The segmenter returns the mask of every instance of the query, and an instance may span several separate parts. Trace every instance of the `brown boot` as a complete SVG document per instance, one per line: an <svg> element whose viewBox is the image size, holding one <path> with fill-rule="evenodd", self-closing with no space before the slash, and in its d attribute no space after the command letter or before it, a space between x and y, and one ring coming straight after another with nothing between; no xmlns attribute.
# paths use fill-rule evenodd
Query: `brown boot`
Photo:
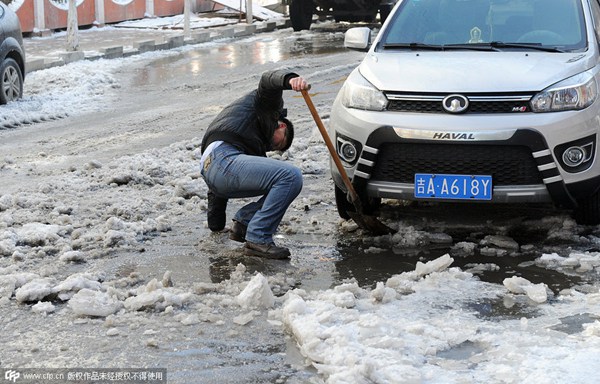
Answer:
<svg viewBox="0 0 600 384"><path fill-rule="evenodd" d="M276 246L274 243L262 244L255 243L246 241L244 249L244 255L254 256L271 259L290 259L290 252L288 248Z"/></svg>

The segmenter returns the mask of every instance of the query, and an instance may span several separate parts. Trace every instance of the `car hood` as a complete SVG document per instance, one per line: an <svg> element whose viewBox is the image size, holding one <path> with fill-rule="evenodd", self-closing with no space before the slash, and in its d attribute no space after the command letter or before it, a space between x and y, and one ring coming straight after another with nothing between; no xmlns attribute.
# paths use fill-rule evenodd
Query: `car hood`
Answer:
<svg viewBox="0 0 600 384"><path fill-rule="evenodd" d="M400 52L370 53L360 65L359 69L362 75L377 88L384 91L419 92L465 92L520 92L539 91L566 78L582 72L593 66L589 57L581 53L510 52L429 52Z"/></svg>

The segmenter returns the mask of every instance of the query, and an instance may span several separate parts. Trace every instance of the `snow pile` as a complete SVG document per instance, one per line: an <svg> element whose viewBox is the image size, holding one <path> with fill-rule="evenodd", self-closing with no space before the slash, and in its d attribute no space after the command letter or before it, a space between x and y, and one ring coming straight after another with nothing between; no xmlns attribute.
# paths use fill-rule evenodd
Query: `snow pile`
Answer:
<svg viewBox="0 0 600 384"><path fill-rule="evenodd" d="M551 324L544 324L543 319L507 319L490 322L481 322L478 312L465 310L469 303L501 299L508 294L499 286L482 282L470 274L455 268L447 269L452 260L447 255L428 263L418 265L417 270L397 275L372 290L361 288L354 283L337 286L329 290L309 293L302 290L295 290L288 293L279 315L297 344L307 363L315 367L328 383L404 383L443 382L561 382L567 376L570 382L585 383L596 374L597 362L600 357L600 338L597 334L598 322L586 324L584 332L567 337L563 333L550 331ZM526 293L543 304L542 285L535 285L520 279L507 279L505 284L512 293ZM596 294L586 297L574 292L559 299L565 302L586 302L592 312L600 311L600 295ZM459 297L451 292L462 292Z"/></svg>
<svg viewBox="0 0 600 384"><path fill-rule="evenodd" d="M120 87L113 73L123 63L112 60L103 60L96 62L86 60L71 64L68 69L60 67L51 68L43 71L35 71L28 74L24 86L24 98L18 103L10 103L2 107L2 114L0 114L0 128L13 128L21 125L63 118L70 115L85 113L104 109L106 104L105 97L111 94L112 90ZM82 86L72 88L73 83L78 83ZM79 102L86 99L85 103Z"/></svg>
<svg viewBox="0 0 600 384"><path fill-rule="evenodd" d="M65 302L76 316L105 317L116 314L122 310L129 312L143 311L158 312L173 312L173 308L180 308L188 305L195 306L204 315L192 314L178 319L187 325L203 321L217 321L211 314L214 306L235 306L247 312L236 319L236 324L245 325L264 309L271 308L275 305L275 299L268 279L259 272L250 279L244 265L239 264L229 280L216 284L200 283L193 289L174 288L170 272L166 272L162 280L152 279L146 284L133 289L127 284L121 284L117 281L103 282L104 276L87 273L76 273L59 282L54 277L42 277L36 274L14 273L0 275L0 293L4 303L13 298L21 304L37 303L31 307L34 312L51 313L56 309L55 305ZM285 277L271 276L271 284L281 284ZM210 307L203 303L203 298L210 302Z"/></svg>
<svg viewBox="0 0 600 384"><path fill-rule="evenodd" d="M59 261L66 263L83 263L91 259L103 257L117 249L138 247L146 239L171 230L171 222L183 211L206 208L206 185L199 177L194 151L200 144L198 140L185 144L180 143L164 149L119 159L105 165L99 163L92 167L83 164L58 184L39 184L35 191L18 191L0 196L0 256L11 257L16 261L39 259L49 255L57 255Z"/></svg>
<svg viewBox="0 0 600 384"><path fill-rule="evenodd" d="M561 256L555 253L549 254L543 254L540 258L536 260L536 264L552 269L556 269L566 273L598 273L600 270L600 254L587 252L573 252L566 257Z"/></svg>

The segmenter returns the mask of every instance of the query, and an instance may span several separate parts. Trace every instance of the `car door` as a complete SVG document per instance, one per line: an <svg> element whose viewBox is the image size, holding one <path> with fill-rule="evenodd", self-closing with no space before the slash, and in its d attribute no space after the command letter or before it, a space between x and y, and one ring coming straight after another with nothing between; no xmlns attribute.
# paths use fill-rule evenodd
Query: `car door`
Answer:
<svg viewBox="0 0 600 384"><path fill-rule="evenodd" d="M5 35L4 28L6 12L4 4L0 4L0 60L4 60L3 59L6 54L5 39Z"/></svg>

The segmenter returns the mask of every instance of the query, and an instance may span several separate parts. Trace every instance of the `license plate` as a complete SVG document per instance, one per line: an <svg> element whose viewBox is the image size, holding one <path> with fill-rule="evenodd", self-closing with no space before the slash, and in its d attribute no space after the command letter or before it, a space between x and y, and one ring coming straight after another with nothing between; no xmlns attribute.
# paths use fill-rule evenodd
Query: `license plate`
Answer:
<svg viewBox="0 0 600 384"><path fill-rule="evenodd" d="M414 194L416 198L445 199L491 200L492 190L492 177L488 175L468 175L446 174L429 174L417 173L414 178L415 184L415 192Z"/></svg>

